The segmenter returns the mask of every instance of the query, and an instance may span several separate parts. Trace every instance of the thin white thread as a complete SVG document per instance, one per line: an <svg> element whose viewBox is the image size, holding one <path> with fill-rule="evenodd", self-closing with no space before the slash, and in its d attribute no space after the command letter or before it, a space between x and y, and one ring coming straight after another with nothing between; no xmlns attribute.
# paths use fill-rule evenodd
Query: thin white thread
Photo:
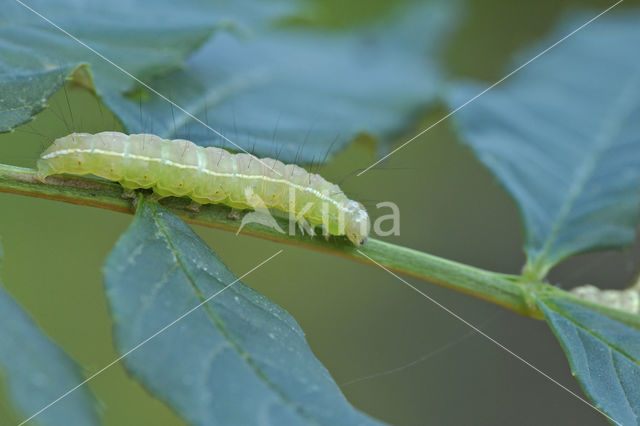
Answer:
<svg viewBox="0 0 640 426"><path fill-rule="evenodd" d="M514 352L465 319L414 286L358 249L357 250L360 254L378 266L433 303L481 335L486 338L499 347L552 382L566 391L616 424L622 426L621 424L585 399L573 391Z"/></svg>
<svg viewBox="0 0 640 426"><path fill-rule="evenodd" d="M238 282L243 278L268 262L283 252L282 249L277 252L250 270L203 301L157 331L153 334L93 374L80 383L73 387L29 417L21 422L18 426L22 426L49 408L57 403L82 386L136 350L174 325L181 320Z"/></svg>
<svg viewBox="0 0 640 426"><path fill-rule="evenodd" d="M461 343L468 338L475 335L475 331L472 330L452 341L443 345L438 348L431 351L414 360L396 367L352 379L342 383L339 385L342 389L347 386L380 377L386 376L406 370L435 356Z"/></svg>
<svg viewBox="0 0 640 426"><path fill-rule="evenodd" d="M381 158L356 175L360 176L398 151L427 132L471 103L512 76L516 73L554 48L599 18L624 1L625 0L619 0L591 19L533 57L473 97L444 116L434 123L427 127L392 151Z"/></svg>
<svg viewBox="0 0 640 426"><path fill-rule="evenodd" d="M140 84L144 87L149 90L205 127L226 141L230 143L243 152L249 154L251 154L224 135L207 124L160 92L150 86L111 60L101 53L62 28L49 19L38 12L20 0L14 0L18 3L70 38L89 50L96 55L113 66L120 71ZM280 173L274 170L264 162L258 159L261 163L272 170L277 174L280 175Z"/></svg>
<svg viewBox="0 0 640 426"><path fill-rule="evenodd" d="M457 337L457 338L435 349L430 351L415 359L398 366L387 369L355 378L342 383L338 386L342 388L360 382L401 372L430 359L462 343L471 337L476 335L475 330L471 330L466 333ZM489 322L494 320L500 312L499 310L496 314L479 326L486 326Z"/></svg>

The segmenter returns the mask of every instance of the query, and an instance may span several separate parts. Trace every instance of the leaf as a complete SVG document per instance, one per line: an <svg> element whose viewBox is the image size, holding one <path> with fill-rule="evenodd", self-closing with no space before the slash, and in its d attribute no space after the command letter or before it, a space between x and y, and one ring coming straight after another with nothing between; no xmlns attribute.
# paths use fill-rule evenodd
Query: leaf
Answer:
<svg viewBox="0 0 640 426"><path fill-rule="evenodd" d="M227 34L216 35L188 61L185 69L154 80L151 85L231 140L233 144L221 139L205 126L195 121L163 100L147 92L142 99L142 120L140 114L140 99L105 98L105 102L119 115L128 131L133 133L151 130L166 138L186 138L203 145L225 146L236 151L240 148L265 156L279 156L283 161L320 162L342 148L360 133L367 133L388 143L415 120L415 116L432 103L439 89L441 76L435 55L442 43L443 35L453 27L453 9L451 3L431 2L411 7L398 8L383 20L360 27L336 31L287 27L260 32L254 37L240 38Z"/></svg>
<svg viewBox="0 0 640 426"><path fill-rule="evenodd" d="M159 205L141 200L133 223L118 242L105 264L105 284L114 320L117 347L121 353L126 353L217 292L216 296L124 358L125 367L155 395L165 401L188 422L199 425L222 424L379 424L351 407L327 371L313 355L298 324L288 313L240 282L194 232L181 220Z"/></svg>
<svg viewBox="0 0 640 426"><path fill-rule="evenodd" d="M550 268L564 258L583 251L631 244L640 215L640 57L635 53L640 42L639 12L626 10L626 15L618 14L605 15L526 66L509 80L478 98L454 116L462 137L517 201L525 224L526 276L536 279L544 277ZM458 84L448 93L448 101L452 108L461 105L485 88L476 84ZM540 46L522 57L528 59L589 19L581 15L560 25L560 30Z"/></svg>
<svg viewBox="0 0 640 426"><path fill-rule="evenodd" d="M24 417L32 415L84 380L81 369L67 354L45 335L28 315L0 285L0 376L16 410ZM70 424L87 425L100 425L97 402L88 387L82 386L40 414L36 418L37 424L44 426L55 425L65 426Z"/></svg>
<svg viewBox="0 0 640 426"><path fill-rule="evenodd" d="M68 75L73 75L76 65L66 65L49 70L17 72L0 76L0 92L2 96L0 100L0 131L6 131L18 124L29 121L32 117L45 108L47 99L61 87Z"/></svg>
<svg viewBox="0 0 640 426"><path fill-rule="evenodd" d="M144 80L159 75L183 65L185 57L208 39L218 24L211 9L204 0L187 0L176 7L175 3L167 0L155 2L152 8L141 3L122 0L107 2L61 0L54 2L36 0L28 2L30 7L135 76ZM0 15L0 86L3 90L0 106L0 132L9 130L25 122L45 106L46 99L53 94L81 63L89 63L94 76L97 93L117 96L131 89L133 82L131 78L17 2L12 1L4 5Z"/></svg>
<svg viewBox="0 0 640 426"><path fill-rule="evenodd" d="M632 425L639 424L640 408L640 331L573 303L557 298L538 298L537 301L552 329L559 340L567 356L573 373L577 378L586 393L596 406L621 425Z"/></svg>

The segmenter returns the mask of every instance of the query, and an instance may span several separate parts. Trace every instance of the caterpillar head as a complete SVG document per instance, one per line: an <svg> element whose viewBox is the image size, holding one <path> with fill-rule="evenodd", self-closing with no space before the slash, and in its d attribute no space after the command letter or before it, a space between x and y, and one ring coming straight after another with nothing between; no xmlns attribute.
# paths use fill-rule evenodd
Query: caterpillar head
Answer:
<svg viewBox="0 0 640 426"><path fill-rule="evenodd" d="M366 210L362 204L354 201L349 201L347 207L349 212L346 224L345 231L346 235L353 244L357 246L360 246L366 242L370 228L370 220Z"/></svg>

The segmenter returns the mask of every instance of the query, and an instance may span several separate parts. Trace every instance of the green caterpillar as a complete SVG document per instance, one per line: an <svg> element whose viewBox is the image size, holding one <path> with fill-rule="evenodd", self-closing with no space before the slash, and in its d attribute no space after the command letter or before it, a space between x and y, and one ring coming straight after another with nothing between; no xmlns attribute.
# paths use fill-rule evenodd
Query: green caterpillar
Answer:
<svg viewBox="0 0 640 426"><path fill-rule="evenodd" d="M338 186L328 182L319 175L311 173L296 165L283 163L271 158L259 159L253 155L241 153L233 154L221 148L199 146L187 140L167 140L151 134L138 134L128 135L117 132L103 132L98 134L74 133L55 140L51 146L43 152L37 164L39 177L42 181L49 175L65 173L80 175L91 174L118 182L127 189L150 188L160 196L188 196L198 204L221 203L236 209L243 209L260 207L273 208L286 212L304 229L313 234L313 229L309 225L322 225L324 234L345 235L357 246L366 242L370 226L369 216L362 204L348 199Z"/></svg>

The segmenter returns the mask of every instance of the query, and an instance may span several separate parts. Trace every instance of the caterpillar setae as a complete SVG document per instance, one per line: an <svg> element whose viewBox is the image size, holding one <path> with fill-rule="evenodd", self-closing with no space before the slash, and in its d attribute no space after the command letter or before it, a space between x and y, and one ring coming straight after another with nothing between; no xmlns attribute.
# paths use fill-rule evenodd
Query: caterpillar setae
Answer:
<svg viewBox="0 0 640 426"><path fill-rule="evenodd" d="M322 225L324 234L345 235L356 245L362 245L366 240L370 226L369 216L363 205L347 198L337 185L330 183L317 174L310 173L297 165L284 163L270 158L259 159L253 155L243 153L233 154L221 148L199 146L187 140L168 140L152 134L136 134L128 135L117 132L104 132L96 134L76 133L56 139L50 147L43 152L37 164L39 178L43 180L49 175L65 173L80 175L90 174L118 182L126 189L150 188L161 197L172 196L188 196L198 204L221 203L236 209L254 208L258 206L277 209L288 213L302 228L313 234L313 229L308 225Z"/></svg>

